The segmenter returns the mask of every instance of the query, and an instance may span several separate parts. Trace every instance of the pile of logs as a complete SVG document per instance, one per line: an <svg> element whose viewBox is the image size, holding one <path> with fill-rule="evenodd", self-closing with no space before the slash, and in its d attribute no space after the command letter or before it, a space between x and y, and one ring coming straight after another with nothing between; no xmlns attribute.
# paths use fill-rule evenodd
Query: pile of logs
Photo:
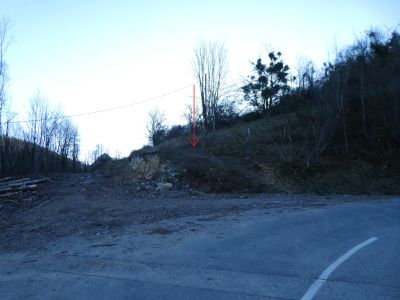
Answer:
<svg viewBox="0 0 400 300"><path fill-rule="evenodd" d="M0 198L4 198L17 195L18 194L22 192L30 191L35 190L38 186L40 184L47 182L51 182L49 179L45 178L38 179L24 178L18 179L14 179L10 177L5 177L7 178L0 179Z"/></svg>

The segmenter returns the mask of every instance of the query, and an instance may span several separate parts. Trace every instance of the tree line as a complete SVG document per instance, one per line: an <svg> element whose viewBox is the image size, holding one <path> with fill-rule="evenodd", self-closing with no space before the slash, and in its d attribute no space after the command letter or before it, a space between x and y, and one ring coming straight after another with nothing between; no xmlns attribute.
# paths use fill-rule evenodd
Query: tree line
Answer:
<svg viewBox="0 0 400 300"><path fill-rule="evenodd" d="M319 163L322 154L328 152L346 157L350 157L355 154L363 154L370 157L374 154L380 156L387 151L397 151L400 144L400 70L400 35L395 30L388 35L376 30L372 30L353 44L335 53L333 61L324 64L320 74L316 74L315 69L312 64L305 64L294 88L285 89L275 103L270 109L271 113L279 114L295 112L297 117L296 128L298 140L295 148L302 148L302 154L298 159L310 165Z"/></svg>
<svg viewBox="0 0 400 300"><path fill-rule="evenodd" d="M5 56L12 39L9 34L10 24L8 20L3 18L0 22L0 176L11 175L68 171L76 171L81 170L82 166L79 160L79 136L77 128L70 119L65 116L61 107L53 108L47 98L39 92L36 92L29 101L29 110L27 116L27 120L22 121L18 121L18 115L12 111L9 98L7 94L7 87L9 81Z"/></svg>

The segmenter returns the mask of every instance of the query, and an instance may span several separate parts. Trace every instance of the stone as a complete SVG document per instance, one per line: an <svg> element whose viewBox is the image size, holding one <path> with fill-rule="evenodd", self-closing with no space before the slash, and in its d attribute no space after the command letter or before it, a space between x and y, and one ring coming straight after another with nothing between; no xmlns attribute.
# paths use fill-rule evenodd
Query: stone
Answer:
<svg viewBox="0 0 400 300"><path fill-rule="evenodd" d="M141 157L135 156L137 157L132 157L129 163L129 165L131 169L137 178L152 179L158 172L159 174L162 170L162 166L159 157L155 155L151 156Z"/></svg>
<svg viewBox="0 0 400 300"><path fill-rule="evenodd" d="M112 160L112 158L106 153L104 153L98 157L95 161L95 162L92 163L91 168L94 170L99 168L105 165L107 162Z"/></svg>
<svg viewBox="0 0 400 300"><path fill-rule="evenodd" d="M158 183L156 189L157 192L167 192L171 190L172 188L172 184L170 183Z"/></svg>

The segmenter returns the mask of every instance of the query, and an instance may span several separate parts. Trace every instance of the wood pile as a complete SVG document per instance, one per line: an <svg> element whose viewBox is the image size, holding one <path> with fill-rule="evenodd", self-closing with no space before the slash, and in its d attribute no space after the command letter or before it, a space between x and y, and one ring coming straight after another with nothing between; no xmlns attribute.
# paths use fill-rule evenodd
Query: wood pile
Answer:
<svg viewBox="0 0 400 300"><path fill-rule="evenodd" d="M37 189L40 184L47 182L51 182L51 180L47 178L32 179L27 177L27 178L14 179L10 177L0 179L0 198L5 198L12 197L24 192L31 191Z"/></svg>

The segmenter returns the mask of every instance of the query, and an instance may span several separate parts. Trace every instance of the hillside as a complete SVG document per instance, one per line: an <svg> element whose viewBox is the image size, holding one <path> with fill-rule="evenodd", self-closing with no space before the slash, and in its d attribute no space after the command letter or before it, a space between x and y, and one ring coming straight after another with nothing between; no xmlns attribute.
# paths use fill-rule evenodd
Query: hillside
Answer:
<svg viewBox="0 0 400 300"><path fill-rule="evenodd" d="M178 169L182 180L215 191L224 192L228 191L318 193L363 194L400 193L400 89L398 83L400 79L400 35L396 30L387 35L371 30L361 39L336 53L333 61L324 64L318 73L312 63L307 64L299 74L299 79L289 74L290 67L285 64L280 52L271 51L266 61L260 58L253 64L255 70L242 87L243 100L253 107L253 113L238 115L231 114L232 104L223 104L208 118L203 117L203 131L211 134L201 136L200 145L193 150L188 143L188 134L175 139L161 138L156 150L164 160L169 160Z"/></svg>
<svg viewBox="0 0 400 300"><path fill-rule="evenodd" d="M180 180L187 183L213 191L222 192L242 191L247 192L331 193L346 194L400 194L400 153L395 151L382 153L373 149L361 148L348 157L336 154L332 146L319 164L309 167L300 162L291 162L282 156L296 155L296 146L285 143L279 129L284 127L289 121L295 129L299 121L295 114L288 114L239 124L229 129L224 129L200 138L200 144L194 149L188 142L186 136L162 143L153 150L164 160L169 160L178 171ZM292 141L301 138L294 132L291 136Z"/></svg>

